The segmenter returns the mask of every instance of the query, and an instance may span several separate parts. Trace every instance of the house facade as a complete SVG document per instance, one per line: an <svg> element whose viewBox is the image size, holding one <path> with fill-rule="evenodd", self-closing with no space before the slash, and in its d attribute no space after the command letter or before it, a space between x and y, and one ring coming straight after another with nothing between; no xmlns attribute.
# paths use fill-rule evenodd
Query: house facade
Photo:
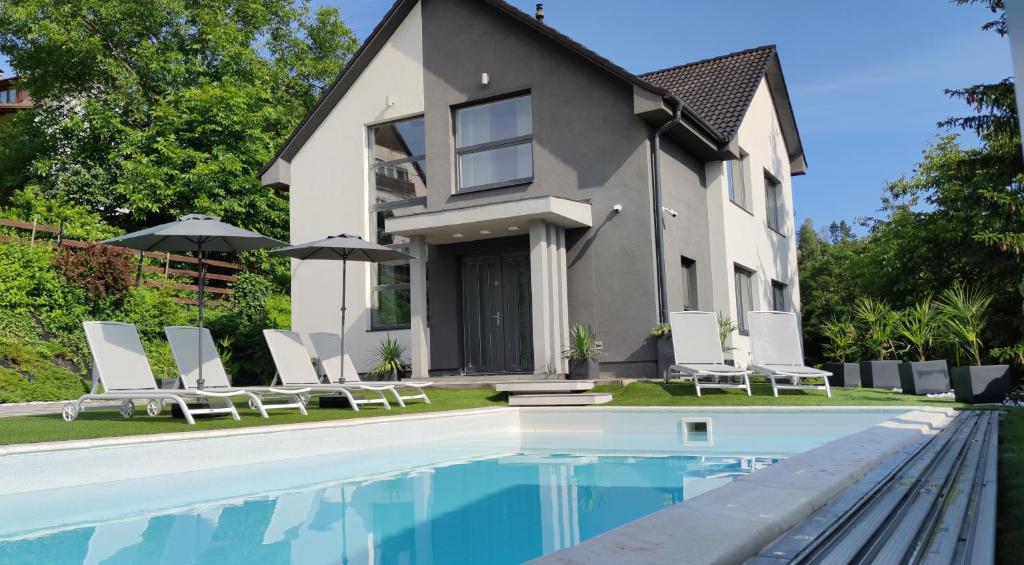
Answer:
<svg viewBox="0 0 1024 565"><path fill-rule="evenodd" d="M34 105L28 92L19 86L20 77L14 76L9 77L0 78L0 122L8 120L17 112L31 108Z"/></svg>
<svg viewBox="0 0 1024 565"><path fill-rule="evenodd" d="M669 311L687 308L718 311L741 322L731 339L737 363L746 362L745 311L765 308L798 309L799 301L790 179L806 167L776 50L769 46L641 75L632 74L501 0L399 0L261 174L263 183L288 189L293 244L345 232L406 250L417 259L398 264L349 264L346 347L360 372L370 368L373 348L387 335L408 345L414 376L516 372L558 377L568 369L561 356L572 324L589 323L601 339L603 373L649 378L656 375L656 347L648 332ZM331 262L293 262L293 329L300 332L335 331L340 321L341 267Z"/></svg>

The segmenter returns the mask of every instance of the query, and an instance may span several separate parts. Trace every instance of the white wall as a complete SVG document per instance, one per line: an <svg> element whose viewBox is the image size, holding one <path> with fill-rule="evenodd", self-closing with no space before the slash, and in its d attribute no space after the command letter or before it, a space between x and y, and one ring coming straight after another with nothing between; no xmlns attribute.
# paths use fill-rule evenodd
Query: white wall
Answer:
<svg viewBox="0 0 1024 565"><path fill-rule="evenodd" d="M712 258L724 257L724 260L714 259L714 308L736 319L735 294L733 272L735 262L754 271L754 309L771 309L771 280L787 284L787 308L799 312L799 289L796 256L796 242L789 158L767 83L762 79L738 132L738 144L747 155L747 183L750 213L730 201L721 162L707 164L707 173ZM766 170L781 181L782 213L780 229L781 235L767 226L764 174ZM732 337L733 356L742 367L749 362L749 339L735 332Z"/></svg>
<svg viewBox="0 0 1024 565"><path fill-rule="evenodd" d="M306 242L345 232L369 239L369 203L370 180L366 125L422 113L424 105L423 85L421 12L418 3L389 40L291 162L290 229L292 243ZM340 325L341 263L333 261L292 261L292 328L301 333L327 331L337 333ZM370 332L370 266L364 263L350 263L348 269L346 348L360 373L368 370L373 349L387 334L383 332ZM393 331L389 334L408 344L409 330Z"/></svg>

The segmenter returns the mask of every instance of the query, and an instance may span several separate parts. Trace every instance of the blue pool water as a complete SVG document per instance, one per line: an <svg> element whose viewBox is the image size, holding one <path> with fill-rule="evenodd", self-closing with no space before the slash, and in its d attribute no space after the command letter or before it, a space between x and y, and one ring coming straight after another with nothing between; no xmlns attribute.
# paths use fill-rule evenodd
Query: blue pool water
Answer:
<svg viewBox="0 0 1024 565"><path fill-rule="evenodd" d="M460 563L513 564L568 547L778 461L778 457L703 456L689 455L657 457L545 455L520 453L415 469L369 479L338 482L225 501L194 504L165 511L30 533L0 542L0 563L179 564L265 563L418 565ZM187 487L188 482L177 482L177 488Z"/></svg>

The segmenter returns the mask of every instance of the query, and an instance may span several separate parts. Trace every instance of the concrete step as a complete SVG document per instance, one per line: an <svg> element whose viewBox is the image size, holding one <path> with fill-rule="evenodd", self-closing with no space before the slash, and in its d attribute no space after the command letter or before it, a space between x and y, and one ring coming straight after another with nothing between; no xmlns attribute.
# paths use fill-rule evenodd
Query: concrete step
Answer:
<svg viewBox="0 0 1024 565"><path fill-rule="evenodd" d="M608 393L569 393L567 394L519 394L510 396L509 401L509 406L577 406L598 405L608 403L613 399L612 394Z"/></svg>

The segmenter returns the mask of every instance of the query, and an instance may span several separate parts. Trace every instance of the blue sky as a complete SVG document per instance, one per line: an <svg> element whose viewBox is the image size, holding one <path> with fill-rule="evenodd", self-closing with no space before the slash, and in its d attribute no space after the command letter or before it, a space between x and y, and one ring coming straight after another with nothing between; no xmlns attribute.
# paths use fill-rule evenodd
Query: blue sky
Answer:
<svg viewBox="0 0 1024 565"><path fill-rule="evenodd" d="M835 220L877 215L883 183L911 173L922 152L940 131L935 124L946 116L965 113L965 106L944 96L942 89L999 80L1012 74L1007 40L978 29L992 15L979 6L956 6L945 0L893 1L864 0L853 2L774 0L681 1L674 0L546 0L546 22L632 72L644 72L769 43L777 44L809 164L808 175L794 178L797 222L810 216L819 229ZM340 8L343 17L361 40L366 37L393 2L389 0L325 0ZM510 0L512 4L531 14L536 1Z"/></svg>

